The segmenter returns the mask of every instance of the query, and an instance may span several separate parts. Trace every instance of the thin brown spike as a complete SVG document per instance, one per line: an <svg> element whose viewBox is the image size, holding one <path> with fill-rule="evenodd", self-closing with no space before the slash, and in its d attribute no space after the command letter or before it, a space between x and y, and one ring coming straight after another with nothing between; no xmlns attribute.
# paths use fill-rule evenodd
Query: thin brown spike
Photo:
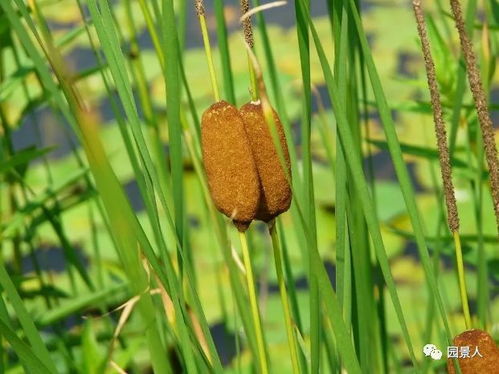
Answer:
<svg viewBox="0 0 499 374"><path fill-rule="evenodd" d="M472 44L466 31L459 0L450 0L451 7L455 22L459 35L462 50L467 70L468 79L475 104L483 138L487 163L489 168L491 189L496 217L496 224L499 232L499 168L497 150L496 146L492 121L488 110L487 101L482 85Z"/></svg>
<svg viewBox="0 0 499 374"><path fill-rule="evenodd" d="M200 17L205 15L205 12L203 0L195 0L195 5L197 16Z"/></svg>
<svg viewBox="0 0 499 374"><path fill-rule="evenodd" d="M243 30L246 43L252 48L254 47L254 40L251 17L247 17L242 21L243 25ZM249 10L250 9L249 2L248 0L241 0L240 3L241 11L241 15L242 15L246 14Z"/></svg>
<svg viewBox="0 0 499 374"><path fill-rule="evenodd" d="M443 118L443 114L436 76L435 68L431 52L425 24L424 15L421 6L421 0L413 0L413 8L416 20L418 32L420 38L425 64L428 85L430 93L437 140L437 144L439 152L439 159L444 192L447 209L447 218L449 227L452 232L457 232L459 229L459 219L452 179L452 175L450 157L448 147L446 130Z"/></svg>

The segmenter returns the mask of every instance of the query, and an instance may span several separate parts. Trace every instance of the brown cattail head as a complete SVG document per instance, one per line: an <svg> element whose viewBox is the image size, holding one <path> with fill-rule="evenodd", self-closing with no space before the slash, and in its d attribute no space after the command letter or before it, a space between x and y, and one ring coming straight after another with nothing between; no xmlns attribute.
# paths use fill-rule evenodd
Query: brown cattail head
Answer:
<svg viewBox="0 0 499 374"><path fill-rule="evenodd" d="M466 357L458 358L459 364L462 374L490 374L499 373L499 349L492 338L487 332L476 329L472 329L464 332L455 337L453 343L455 347L468 347L470 352L469 358ZM453 359L449 358L447 362L447 372L450 374L456 374ZM478 353L475 352L478 348Z"/></svg>
<svg viewBox="0 0 499 374"><path fill-rule="evenodd" d="M224 101L219 101L206 110L202 117L202 154L210 192L217 209L233 220L240 231L245 231L255 217L259 205L260 189L257 171L242 119L236 107Z"/></svg>
<svg viewBox="0 0 499 374"><path fill-rule="evenodd" d="M280 141L280 145L287 169L283 169L278 151L276 149L269 126L265 120L261 104L250 102L241 107L240 113L245 125L245 129L248 137L258 173L261 191L260 202L257 213L255 218L266 222L270 221L280 214L288 210L290 205L292 196L290 184L291 172L289 155L285 136L282 125L276 112L272 111L276 130Z"/></svg>

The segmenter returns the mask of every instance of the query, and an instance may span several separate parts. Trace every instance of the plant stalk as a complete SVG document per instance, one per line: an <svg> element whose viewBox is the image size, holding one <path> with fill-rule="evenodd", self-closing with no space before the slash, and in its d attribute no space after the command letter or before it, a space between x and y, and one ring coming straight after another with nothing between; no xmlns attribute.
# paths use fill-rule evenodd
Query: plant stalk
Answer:
<svg viewBox="0 0 499 374"><path fill-rule="evenodd" d="M200 25L207 62L215 101L220 101L220 96L214 65L213 58L206 21L204 5L202 0L196 0L196 10Z"/></svg>
<svg viewBox="0 0 499 374"><path fill-rule="evenodd" d="M272 241L276 271L282 304L284 312L285 321L289 346L291 357L293 372L296 374L300 372L297 349L296 338L294 332L294 324L292 319L286 284L283 273L283 266L281 250L274 220L268 224L269 231Z"/></svg>
<svg viewBox="0 0 499 374"><path fill-rule="evenodd" d="M466 288L464 268L461 243L459 233L454 230L453 234L455 246L456 258L456 263L458 274L458 278L462 305L466 328L468 331L472 326L467 293Z"/></svg>
<svg viewBox="0 0 499 374"><path fill-rule="evenodd" d="M260 316L258 307L254 281L253 271L248 246L246 234L245 232L239 232L243 256L244 264L246 272L246 279L251 308L252 316L254 324L258 350L258 356L260 371L263 374L268 374L268 367L262 328Z"/></svg>

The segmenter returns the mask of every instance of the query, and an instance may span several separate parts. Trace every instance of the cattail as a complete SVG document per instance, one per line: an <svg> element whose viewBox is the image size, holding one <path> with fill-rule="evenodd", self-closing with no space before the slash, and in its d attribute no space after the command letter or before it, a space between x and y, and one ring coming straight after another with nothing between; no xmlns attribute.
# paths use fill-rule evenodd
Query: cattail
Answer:
<svg viewBox="0 0 499 374"><path fill-rule="evenodd" d="M236 107L224 101L219 101L206 110L202 117L202 154L210 192L217 209L233 220L237 228L241 231L245 231L257 213L260 196L260 189L257 171L242 119Z"/></svg>
<svg viewBox="0 0 499 374"><path fill-rule="evenodd" d="M255 218L266 222L270 221L280 214L288 210L290 205L292 196L289 181L291 175L290 162L286 140L282 125L276 112L273 110L273 117L275 126L279 139L282 152L286 166L286 171L283 167L268 124L265 119L261 103L250 102L241 107L240 113L243 120L257 170L260 183L260 189L261 195L257 213Z"/></svg>
<svg viewBox="0 0 499 374"><path fill-rule="evenodd" d="M458 362L462 374L488 374L499 373L499 349L492 338L487 332L476 329L466 331L455 337L453 343L458 348L460 354L462 352L462 347L469 347L469 357L463 357L458 358ZM449 358L447 362L447 372L450 374L455 374L456 372L453 359ZM462 356L462 354L457 355Z"/></svg>

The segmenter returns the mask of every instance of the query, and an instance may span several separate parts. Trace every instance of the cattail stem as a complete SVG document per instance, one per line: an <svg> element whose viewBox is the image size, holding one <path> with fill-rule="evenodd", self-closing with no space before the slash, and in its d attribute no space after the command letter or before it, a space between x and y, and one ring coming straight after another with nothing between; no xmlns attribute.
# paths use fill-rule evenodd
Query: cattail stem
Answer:
<svg viewBox="0 0 499 374"><path fill-rule="evenodd" d="M461 301L465 320L465 325L467 330L471 329L471 320L466 287L464 268L462 252L460 237L457 231L454 231L453 234L455 246L456 258L456 262L458 274L458 280L459 284Z"/></svg>
<svg viewBox="0 0 499 374"><path fill-rule="evenodd" d="M245 232L239 232L239 234L242 250L243 257L246 273L246 278L248 291L250 302L253 321L255 328L255 332L259 357L258 356L260 371L263 374L268 374L268 366L262 327L257 300L252 265L248 247L247 238Z"/></svg>
<svg viewBox="0 0 499 374"><path fill-rule="evenodd" d="M196 10L197 15L199 20L207 61L211 82L215 101L220 101L220 96L214 65L213 58L206 21L204 5L202 0L196 0L195 4Z"/></svg>
<svg viewBox="0 0 499 374"><path fill-rule="evenodd" d="M463 55L467 70L468 79L475 105L484 143L485 153L490 175L490 182L496 218L496 224L499 232L499 164L493 126L487 104L487 100L485 95L477 65L472 43L467 33L459 0L450 0L450 4L459 36Z"/></svg>
<svg viewBox="0 0 499 374"><path fill-rule="evenodd" d="M258 101L260 96L258 88L258 84L254 67L251 60L251 58L248 54L248 67L250 78L250 88L252 100L253 102L257 102Z"/></svg>
<svg viewBox="0 0 499 374"><path fill-rule="evenodd" d="M298 358L296 337L294 331L294 325L291 314L286 284L283 273L283 266L281 250L279 240L276 229L275 221L271 221L268 225L269 232L272 240L276 271L282 304L284 312L285 321L290 352L293 371L296 374L300 372Z"/></svg>

